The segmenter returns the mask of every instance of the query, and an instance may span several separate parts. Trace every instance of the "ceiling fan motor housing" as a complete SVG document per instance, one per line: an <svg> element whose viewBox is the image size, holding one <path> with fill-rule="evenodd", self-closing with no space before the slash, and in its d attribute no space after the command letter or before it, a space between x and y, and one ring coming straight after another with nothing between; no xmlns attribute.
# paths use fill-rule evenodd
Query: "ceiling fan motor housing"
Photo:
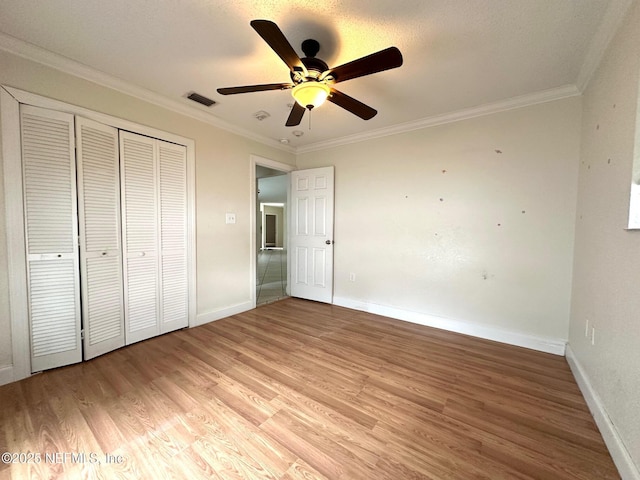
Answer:
<svg viewBox="0 0 640 480"><path fill-rule="evenodd" d="M315 57L319 51L320 47L319 42L313 39L308 39L303 41L301 45L302 50L306 57Z"/></svg>
<svg viewBox="0 0 640 480"><path fill-rule="evenodd" d="M329 69L328 65L322 60L314 56L319 50L319 45L317 41L313 40L305 40L302 45L303 50L306 56L300 59L306 68L308 73L308 77L303 77L300 72L294 72L292 71L290 75L294 83L298 84L310 80L317 80L320 75ZM312 42L316 48L310 48L307 42Z"/></svg>

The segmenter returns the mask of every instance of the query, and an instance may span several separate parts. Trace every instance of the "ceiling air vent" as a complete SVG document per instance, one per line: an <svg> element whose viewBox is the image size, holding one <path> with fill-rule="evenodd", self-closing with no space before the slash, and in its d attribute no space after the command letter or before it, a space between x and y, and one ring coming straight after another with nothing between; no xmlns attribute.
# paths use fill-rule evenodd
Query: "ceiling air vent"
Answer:
<svg viewBox="0 0 640 480"><path fill-rule="evenodd" d="M203 105L207 107L210 107L216 103L215 101L211 99L197 93L193 92L188 95L187 98Z"/></svg>

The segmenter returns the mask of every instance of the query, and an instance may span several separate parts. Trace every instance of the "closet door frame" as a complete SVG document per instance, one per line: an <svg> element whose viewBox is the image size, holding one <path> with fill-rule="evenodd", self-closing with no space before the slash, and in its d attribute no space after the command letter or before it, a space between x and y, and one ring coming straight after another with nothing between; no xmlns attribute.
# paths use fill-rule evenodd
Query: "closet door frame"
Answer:
<svg viewBox="0 0 640 480"><path fill-rule="evenodd" d="M0 372L0 384L22 379L31 376L31 353L28 314L28 307L24 221L19 104L25 104L77 115L114 127L185 146L187 158L187 226L188 246L187 259L189 271L189 327L197 326L196 317L195 215L195 142L188 138L80 107L7 86L0 86L0 114L2 141L2 153L7 244L7 261L12 339L13 370L9 372Z"/></svg>

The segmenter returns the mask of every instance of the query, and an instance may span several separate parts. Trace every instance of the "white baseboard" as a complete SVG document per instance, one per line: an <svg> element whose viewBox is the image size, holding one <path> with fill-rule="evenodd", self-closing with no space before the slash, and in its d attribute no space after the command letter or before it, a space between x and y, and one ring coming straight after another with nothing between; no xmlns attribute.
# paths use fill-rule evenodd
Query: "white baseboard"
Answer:
<svg viewBox="0 0 640 480"><path fill-rule="evenodd" d="M230 316L250 310L255 307L252 301L248 301L242 303L220 309L197 315L194 324L190 325L190 327L195 327Z"/></svg>
<svg viewBox="0 0 640 480"><path fill-rule="evenodd" d="M566 340L540 337L471 323L423 313L404 310L394 307L362 302L340 297L334 297L333 301L335 305L376 314L400 320L468 335L499 342L531 349L562 356L565 354Z"/></svg>
<svg viewBox="0 0 640 480"><path fill-rule="evenodd" d="M0 367L0 385L4 385L12 382L15 380L14 375L14 370L13 365L8 365L10 366L6 366Z"/></svg>
<svg viewBox="0 0 640 480"><path fill-rule="evenodd" d="M566 358L578 385L584 397L598 427L615 464L623 480L640 480L640 470L635 464L617 430L610 418L599 396L593 387L586 373L569 345L567 345L566 352Z"/></svg>

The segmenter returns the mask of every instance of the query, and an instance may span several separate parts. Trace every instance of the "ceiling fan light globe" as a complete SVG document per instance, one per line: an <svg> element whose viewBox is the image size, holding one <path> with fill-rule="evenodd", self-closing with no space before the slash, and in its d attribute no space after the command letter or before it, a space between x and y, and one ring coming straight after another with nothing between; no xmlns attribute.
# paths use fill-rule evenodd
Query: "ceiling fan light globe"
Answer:
<svg viewBox="0 0 640 480"><path fill-rule="evenodd" d="M324 103L330 93L330 88L324 83L312 81L309 81L302 83L293 88L292 95L299 105L307 109L316 108Z"/></svg>

